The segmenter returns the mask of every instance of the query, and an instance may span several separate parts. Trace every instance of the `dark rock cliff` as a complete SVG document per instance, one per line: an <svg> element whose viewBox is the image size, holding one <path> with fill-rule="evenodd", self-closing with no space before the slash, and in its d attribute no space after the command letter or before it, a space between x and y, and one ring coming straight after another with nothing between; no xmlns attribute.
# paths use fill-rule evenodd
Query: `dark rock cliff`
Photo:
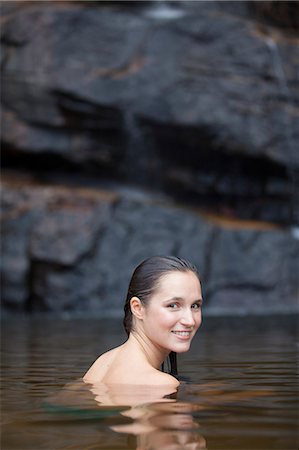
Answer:
<svg viewBox="0 0 299 450"><path fill-rule="evenodd" d="M40 186L9 181L3 184L2 200L3 206L3 299L5 306L21 311L77 311L83 313L94 312L121 311L131 273L137 264L146 257L156 254L173 254L190 259L198 266L202 280L205 303L205 311L211 314L244 314L289 313L297 311L298 288L299 242L289 233L270 226L232 222L228 223L168 204L164 200L148 196L138 197L132 193L114 194L92 189Z"/></svg>
<svg viewBox="0 0 299 450"><path fill-rule="evenodd" d="M299 223L298 96L297 64L299 49L295 17L298 9L292 2L188 2L2 2L2 121L3 209L3 302L13 310L89 310L118 309L123 300L130 271L143 258L156 253L175 253L191 259L198 264L205 286L207 308L213 313L298 311L298 241L289 229ZM215 213L231 221L230 226L206 218ZM250 227L236 219L255 221Z"/></svg>

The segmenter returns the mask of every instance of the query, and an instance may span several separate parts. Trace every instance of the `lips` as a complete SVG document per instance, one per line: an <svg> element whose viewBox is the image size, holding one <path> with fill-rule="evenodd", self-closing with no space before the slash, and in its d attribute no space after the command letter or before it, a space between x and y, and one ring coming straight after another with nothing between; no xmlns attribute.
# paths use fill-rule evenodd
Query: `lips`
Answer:
<svg viewBox="0 0 299 450"><path fill-rule="evenodd" d="M178 337L184 339L189 339L191 336L192 332L190 331L172 331L172 333L173 333Z"/></svg>

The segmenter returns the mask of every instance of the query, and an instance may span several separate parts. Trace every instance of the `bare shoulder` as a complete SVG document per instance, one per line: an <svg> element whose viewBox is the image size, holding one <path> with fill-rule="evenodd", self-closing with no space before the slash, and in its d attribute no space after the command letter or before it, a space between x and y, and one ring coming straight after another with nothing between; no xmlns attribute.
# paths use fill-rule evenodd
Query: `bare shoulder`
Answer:
<svg viewBox="0 0 299 450"><path fill-rule="evenodd" d="M121 347L117 347L104 353L98 357L94 363L91 366L83 377L83 381L88 382L100 381L103 377L117 354L120 348Z"/></svg>
<svg viewBox="0 0 299 450"><path fill-rule="evenodd" d="M148 372L147 380L147 384L161 385L165 386L169 386L175 388L177 388L180 384L180 383L176 378L169 374L162 372L158 370L154 369L154 370L149 373Z"/></svg>

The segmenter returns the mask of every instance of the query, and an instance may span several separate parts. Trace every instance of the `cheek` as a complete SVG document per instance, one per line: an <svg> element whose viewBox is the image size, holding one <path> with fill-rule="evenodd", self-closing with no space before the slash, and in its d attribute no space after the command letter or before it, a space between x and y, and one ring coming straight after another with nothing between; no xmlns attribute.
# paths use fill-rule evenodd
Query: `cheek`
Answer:
<svg viewBox="0 0 299 450"><path fill-rule="evenodd" d="M200 314L199 312L195 320L196 322L196 326L198 329L201 325L202 321L202 314L200 310Z"/></svg>
<svg viewBox="0 0 299 450"><path fill-rule="evenodd" d="M163 328L167 328L171 326L175 323L177 322L176 314L174 314L170 312L163 309L157 309L159 308L156 309L151 311L150 316L150 322L152 329Z"/></svg>

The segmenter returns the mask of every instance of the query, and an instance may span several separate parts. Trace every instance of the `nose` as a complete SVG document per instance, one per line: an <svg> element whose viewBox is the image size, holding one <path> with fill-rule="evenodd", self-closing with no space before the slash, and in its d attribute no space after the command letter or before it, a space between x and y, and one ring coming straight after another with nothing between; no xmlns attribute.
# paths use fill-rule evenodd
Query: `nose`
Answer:
<svg viewBox="0 0 299 450"><path fill-rule="evenodd" d="M194 327L195 325L195 320L193 316L192 310L190 308L186 308L183 310L183 314L180 321L181 321L181 324L187 327Z"/></svg>

